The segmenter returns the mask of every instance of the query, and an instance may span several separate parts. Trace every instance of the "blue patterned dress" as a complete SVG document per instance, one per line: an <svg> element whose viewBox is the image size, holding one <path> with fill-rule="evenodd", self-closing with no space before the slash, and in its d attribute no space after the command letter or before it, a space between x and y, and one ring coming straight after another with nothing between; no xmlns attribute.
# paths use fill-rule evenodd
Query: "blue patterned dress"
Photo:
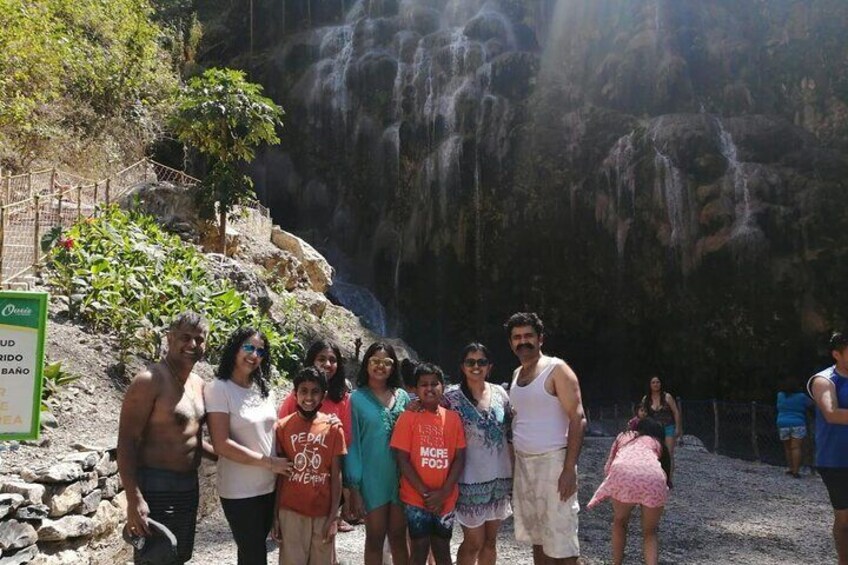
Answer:
<svg viewBox="0 0 848 565"><path fill-rule="evenodd" d="M490 388L490 406L488 410L479 410L464 394L457 384L448 388L443 396L443 405L459 413L464 427L467 445L465 466L459 480L459 497L456 508L456 520L465 527L476 528L491 520L503 520L511 515L512 467L507 439L510 427L511 411L508 394L501 386L487 383Z"/></svg>

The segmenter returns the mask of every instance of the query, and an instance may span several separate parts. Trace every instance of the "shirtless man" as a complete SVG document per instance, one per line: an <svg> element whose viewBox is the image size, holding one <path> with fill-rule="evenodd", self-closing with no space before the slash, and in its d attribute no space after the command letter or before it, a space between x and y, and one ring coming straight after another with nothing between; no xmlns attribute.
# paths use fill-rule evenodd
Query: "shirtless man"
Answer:
<svg viewBox="0 0 848 565"><path fill-rule="evenodd" d="M577 472L576 466L582 445L586 423L577 376L563 360L543 355L541 351L544 334L543 323L535 313L515 313L505 324L511 349L519 359L521 365L514 372L509 393L513 411L513 442L515 457L513 503L516 541L532 544L534 565L576 564L579 553L578 529Z"/></svg>
<svg viewBox="0 0 848 565"><path fill-rule="evenodd" d="M204 354L208 323L196 313L187 312L179 315L170 324L167 335L168 350L164 360L139 373L128 387L121 409L118 439L118 467L127 498L127 526L132 536L150 535L147 518L154 519L169 528L177 539L180 562L184 563L190 559L193 549L199 495L197 473L202 451L214 456L211 447L202 441L201 433L204 416L203 380L191 370Z"/></svg>

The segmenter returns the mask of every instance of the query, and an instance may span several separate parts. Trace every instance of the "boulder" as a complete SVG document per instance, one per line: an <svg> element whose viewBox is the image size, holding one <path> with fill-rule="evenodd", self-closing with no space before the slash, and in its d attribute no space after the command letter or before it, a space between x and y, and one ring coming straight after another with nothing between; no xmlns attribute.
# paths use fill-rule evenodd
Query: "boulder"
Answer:
<svg viewBox="0 0 848 565"><path fill-rule="evenodd" d="M82 502L83 497L79 483L73 483L73 484L55 487L53 487L45 494L45 502L49 509L49 516L55 518L61 517L75 510Z"/></svg>
<svg viewBox="0 0 848 565"><path fill-rule="evenodd" d="M78 463L84 471L91 471L96 466L100 459L100 455L98 451L86 451L84 452L78 452L70 455L64 458L62 462L71 463Z"/></svg>
<svg viewBox="0 0 848 565"><path fill-rule="evenodd" d="M31 545L12 554L6 554L4 551L1 559L0 557L0 565L21 565L29 563L39 554L39 548L35 545Z"/></svg>
<svg viewBox="0 0 848 565"><path fill-rule="evenodd" d="M70 515L56 520L52 520L48 519L43 521L37 532L37 538L39 542L61 541L66 539L87 536L91 536L94 532L94 521L89 517L77 515Z"/></svg>
<svg viewBox="0 0 848 565"><path fill-rule="evenodd" d="M122 484L120 475L116 474L108 477L103 477L99 480L98 485L100 490L102 499L110 500L116 496L122 489Z"/></svg>
<svg viewBox="0 0 848 565"><path fill-rule="evenodd" d="M0 494L0 519L4 518L4 517L13 513L25 500L23 495L15 493L7 493L5 494Z"/></svg>
<svg viewBox="0 0 848 565"><path fill-rule="evenodd" d="M98 506L95 515L93 516L94 528L93 534L96 536L101 536L110 532L116 528L120 523L122 519L121 510L109 502L101 500Z"/></svg>
<svg viewBox="0 0 848 565"><path fill-rule="evenodd" d="M297 297L297 301L301 306L305 306L312 314L319 318L323 317L325 311L330 302L324 295L310 290L296 290L292 293Z"/></svg>
<svg viewBox="0 0 848 565"><path fill-rule="evenodd" d="M70 483L84 476L85 472L79 462L63 462L47 467L41 467L33 470L25 469L21 474L24 479L31 482L44 483Z"/></svg>
<svg viewBox="0 0 848 565"><path fill-rule="evenodd" d="M108 452L103 454L95 467L95 471L99 477L107 477L116 474L118 470L117 465L117 461Z"/></svg>
<svg viewBox="0 0 848 565"><path fill-rule="evenodd" d="M311 245L299 238L275 226L272 232L271 241L277 247L292 254L304 265L312 290L324 294L332 284L333 269L326 260Z"/></svg>
<svg viewBox="0 0 848 565"><path fill-rule="evenodd" d="M236 289L245 294L252 305L263 311L267 311L272 303L266 286L255 273L248 270L236 261L219 253L206 254L208 272L216 279L226 279L232 282Z"/></svg>
<svg viewBox="0 0 848 565"><path fill-rule="evenodd" d="M26 522L20 522L16 520L8 520L3 522L0 528L0 550L4 551L9 550L21 549L34 544L38 541L38 536L34 527Z"/></svg>
<svg viewBox="0 0 848 565"><path fill-rule="evenodd" d="M79 509L79 513L85 515L90 515L97 511L99 505L102 499L102 491L98 489L95 489L83 498Z"/></svg>
<svg viewBox="0 0 848 565"><path fill-rule="evenodd" d="M15 519L19 520L32 521L41 520L47 518L49 514L49 507L44 504L32 504L18 508L15 514Z"/></svg>
<svg viewBox="0 0 848 565"><path fill-rule="evenodd" d="M21 494L25 499L28 504L41 504L45 495L46 489L43 485L29 483L22 481L7 481L0 484L0 493L14 493Z"/></svg>

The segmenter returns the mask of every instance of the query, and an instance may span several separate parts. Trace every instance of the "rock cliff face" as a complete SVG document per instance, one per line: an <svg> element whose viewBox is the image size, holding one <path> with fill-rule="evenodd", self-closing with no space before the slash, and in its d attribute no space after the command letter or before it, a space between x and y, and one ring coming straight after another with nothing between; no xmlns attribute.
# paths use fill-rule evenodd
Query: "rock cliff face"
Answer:
<svg viewBox="0 0 848 565"><path fill-rule="evenodd" d="M681 0L352 0L258 6L253 74L288 111L284 145L263 155L254 171L258 189L279 223L303 236L332 260L344 278L370 287L387 307L389 323L424 354L453 366L455 353L471 338L501 342L500 322L512 311L526 307L542 311L551 329L547 349L565 354L583 375L587 393L615 390L620 398L637 394L627 383L655 369L672 381L675 390L692 395L760 396L771 389L777 372L806 372L816 361L816 339L848 318L848 215L843 211L848 145L848 5L841 1ZM243 16L213 2L206 13L211 57L247 64ZM504 350L498 361L512 364Z"/></svg>

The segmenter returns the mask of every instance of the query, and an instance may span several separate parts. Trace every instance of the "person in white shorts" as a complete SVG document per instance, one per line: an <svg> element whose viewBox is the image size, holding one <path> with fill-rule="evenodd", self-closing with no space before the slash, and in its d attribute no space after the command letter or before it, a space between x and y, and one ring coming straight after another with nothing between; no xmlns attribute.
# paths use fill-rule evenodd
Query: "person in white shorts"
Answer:
<svg viewBox="0 0 848 565"><path fill-rule="evenodd" d="M563 360L543 355L541 351L544 334L543 322L535 313L515 313L505 324L511 348L520 361L520 366L514 372L509 393L513 412L513 441L515 456L513 496L514 528L517 541L532 544L534 564L576 564L579 556L577 482L577 462L582 445L586 423L577 376Z"/></svg>

